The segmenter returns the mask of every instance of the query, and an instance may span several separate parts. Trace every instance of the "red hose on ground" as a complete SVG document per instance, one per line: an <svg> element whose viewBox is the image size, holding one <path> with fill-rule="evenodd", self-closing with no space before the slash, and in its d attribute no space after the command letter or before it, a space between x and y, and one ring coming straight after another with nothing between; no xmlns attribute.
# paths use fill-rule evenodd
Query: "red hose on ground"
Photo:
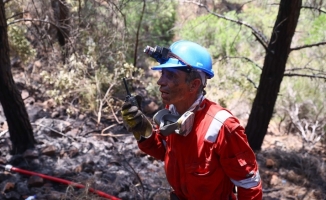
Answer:
<svg viewBox="0 0 326 200"><path fill-rule="evenodd" d="M85 188L85 186L81 184L70 181L63 179L38 173L14 167L10 165L2 166L1 164L0 167L6 168L4 169L7 171L11 171L20 173L28 175L35 175L43 178L46 179L57 182L62 183L67 185L71 185L78 188ZM101 191L90 188L89 189L90 192L98 194L99 196L113 200L122 200L118 198L105 193Z"/></svg>

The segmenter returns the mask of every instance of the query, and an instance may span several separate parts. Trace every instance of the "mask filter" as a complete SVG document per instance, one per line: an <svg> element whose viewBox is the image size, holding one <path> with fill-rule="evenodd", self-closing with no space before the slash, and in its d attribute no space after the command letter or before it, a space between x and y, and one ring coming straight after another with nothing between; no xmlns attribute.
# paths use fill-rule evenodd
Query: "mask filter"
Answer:
<svg viewBox="0 0 326 200"><path fill-rule="evenodd" d="M180 116L173 114L167 109L162 109L155 114L153 118L155 124L159 126L159 130L162 135L167 136L171 134L171 133L175 133L181 135L186 136L191 132L193 125L195 115L192 111L188 111L184 113L184 114Z"/></svg>

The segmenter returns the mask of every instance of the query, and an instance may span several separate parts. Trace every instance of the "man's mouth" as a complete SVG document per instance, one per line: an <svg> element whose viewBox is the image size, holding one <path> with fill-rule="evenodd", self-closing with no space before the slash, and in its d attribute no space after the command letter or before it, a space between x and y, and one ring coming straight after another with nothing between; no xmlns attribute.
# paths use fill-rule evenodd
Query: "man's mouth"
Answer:
<svg viewBox="0 0 326 200"><path fill-rule="evenodd" d="M168 94L168 92L163 90L160 90L161 93L164 94L162 93Z"/></svg>
<svg viewBox="0 0 326 200"><path fill-rule="evenodd" d="M166 97L169 93L166 92L161 90L160 93L161 91L161 96L162 98Z"/></svg>

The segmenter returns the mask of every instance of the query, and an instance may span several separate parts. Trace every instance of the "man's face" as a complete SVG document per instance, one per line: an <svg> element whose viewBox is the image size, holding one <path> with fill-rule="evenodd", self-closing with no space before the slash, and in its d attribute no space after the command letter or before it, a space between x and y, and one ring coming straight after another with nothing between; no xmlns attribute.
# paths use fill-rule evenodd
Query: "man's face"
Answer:
<svg viewBox="0 0 326 200"><path fill-rule="evenodd" d="M173 104L177 107L186 103L187 105L189 94L190 88L190 84L186 82L186 79L187 73L182 71L171 68L167 68L169 69L163 69L161 73L161 75L157 83L160 87L161 97L164 104L168 105Z"/></svg>

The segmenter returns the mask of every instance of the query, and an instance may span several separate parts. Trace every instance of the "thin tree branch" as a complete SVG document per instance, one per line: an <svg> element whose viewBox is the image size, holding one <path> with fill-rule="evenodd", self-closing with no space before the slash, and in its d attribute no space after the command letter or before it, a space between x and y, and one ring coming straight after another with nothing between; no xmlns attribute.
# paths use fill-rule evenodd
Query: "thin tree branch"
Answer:
<svg viewBox="0 0 326 200"><path fill-rule="evenodd" d="M124 27L126 27L127 26L126 17L124 13L123 13L121 8L119 8L123 6L121 4L120 7L115 4L114 2L110 2L110 4L111 4L116 8L123 18L124 23Z"/></svg>
<svg viewBox="0 0 326 200"><path fill-rule="evenodd" d="M66 137L74 141L76 141L76 139L61 132L48 126L46 126L40 123L31 123L31 125L34 125L43 127L52 131L64 137Z"/></svg>
<svg viewBox="0 0 326 200"><path fill-rule="evenodd" d="M38 22L47 23L52 25L57 28L60 32L64 34L71 45L74 51L73 51L76 57L77 58L78 58L78 54L77 56L76 51L74 47L72 42L68 36L64 31L63 32L60 26L59 26L55 23L49 20L45 20L30 18L21 18L23 19L18 19L13 21L9 23L8 22L8 26L19 22Z"/></svg>
<svg viewBox="0 0 326 200"><path fill-rule="evenodd" d="M47 23L52 25L58 28L61 28L59 27L55 24L55 23L51 21L38 19L26 18L20 18L22 19L18 19L13 21L9 23L8 22L8 26L19 22L29 22L27 21L33 22L37 21L38 22Z"/></svg>
<svg viewBox="0 0 326 200"><path fill-rule="evenodd" d="M139 40L139 34L142 22L142 21L146 7L146 0L143 0L143 3L142 12L141 12L139 21L136 34L136 38L134 52L134 60L133 64L136 68L137 62L137 52Z"/></svg>
<svg viewBox="0 0 326 200"><path fill-rule="evenodd" d="M115 71L114 79L113 80L111 85L110 83L110 87L107 90L104 96L100 101L100 103L98 113L97 124L100 124L101 117L102 115L102 108L107 97L109 96L112 89L116 84L117 71ZM100 90L99 86L98 88L98 92L101 93ZM97 85L98 87L98 84Z"/></svg>
<svg viewBox="0 0 326 200"><path fill-rule="evenodd" d="M10 17L6 18L6 20L8 20L16 17L17 16L24 15L22 14L29 13L28 11L22 11L24 12L17 13L13 15Z"/></svg>
<svg viewBox="0 0 326 200"><path fill-rule="evenodd" d="M127 160L124 154L120 154L123 158L123 162L124 160L126 164L131 168L140 184L142 189L142 200L146 199L144 197L145 192L145 188L142 180L139 175L133 167Z"/></svg>
<svg viewBox="0 0 326 200"><path fill-rule="evenodd" d="M38 12L37 7L35 5L34 0L32 0L33 5L38 18L40 18L40 16Z"/></svg>
<svg viewBox="0 0 326 200"><path fill-rule="evenodd" d="M252 26L242 21L229 18L223 15L216 13L212 11L205 5L199 2L183 0L183 1L180 2L191 3L197 5L200 7L201 7L205 8L207 12L219 18L236 23L240 25L242 25L250 29L251 29L252 32L257 39L258 41L265 49L265 50L269 49L267 48L268 42L267 37L262 33Z"/></svg>
<svg viewBox="0 0 326 200"><path fill-rule="evenodd" d="M295 77L300 77L313 78L322 79L326 80L326 75L322 76L324 75L309 75L305 74L289 73L284 73L284 76L292 77L297 76Z"/></svg>
<svg viewBox="0 0 326 200"><path fill-rule="evenodd" d="M298 71L305 70L317 72L321 73L325 73L321 70L310 68L305 67L303 68L296 68L286 69L287 72L292 71Z"/></svg>
<svg viewBox="0 0 326 200"><path fill-rule="evenodd" d="M262 40L260 36L253 31L252 34L253 32L253 34L260 44L262 44L262 45L266 51L268 51L267 44L268 43L266 43Z"/></svg>
<svg viewBox="0 0 326 200"><path fill-rule="evenodd" d="M325 41L323 42L322 42L311 44L301 46L292 48L291 47L290 51L299 50L306 48L308 48L316 46L326 45L326 41Z"/></svg>
<svg viewBox="0 0 326 200"><path fill-rule="evenodd" d="M231 57L233 56L228 56L224 58L237 59L242 59L248 62L253 64L261 70L262 70L262 67L260 66L252 60L246 57L241 57L235 56Z"/></svg>
<svg viewBox="0 0 326 200"><path fill-rule="evenodd" d="M240 74L247 79L254 87L256 89L258 89L258 87L255 82L246 75L244 74Z"/></svg>
<svg viewBox="0 0 326 200"><path fill-rule="evenodd" d="M323 10L319 8L311 6L303 6L300 8L309 9L316 10L320 12L321 13L322 13L326 14L326 11Z"/></svg>
<svg viewBox="0 0 326 200"><path fill-rule="evenodd" d="M120 121L116 115L112 106L108 101L106 101L110 108L113 115L115 119L118 124L122 124L123 122L124 121Z"/></svg>

